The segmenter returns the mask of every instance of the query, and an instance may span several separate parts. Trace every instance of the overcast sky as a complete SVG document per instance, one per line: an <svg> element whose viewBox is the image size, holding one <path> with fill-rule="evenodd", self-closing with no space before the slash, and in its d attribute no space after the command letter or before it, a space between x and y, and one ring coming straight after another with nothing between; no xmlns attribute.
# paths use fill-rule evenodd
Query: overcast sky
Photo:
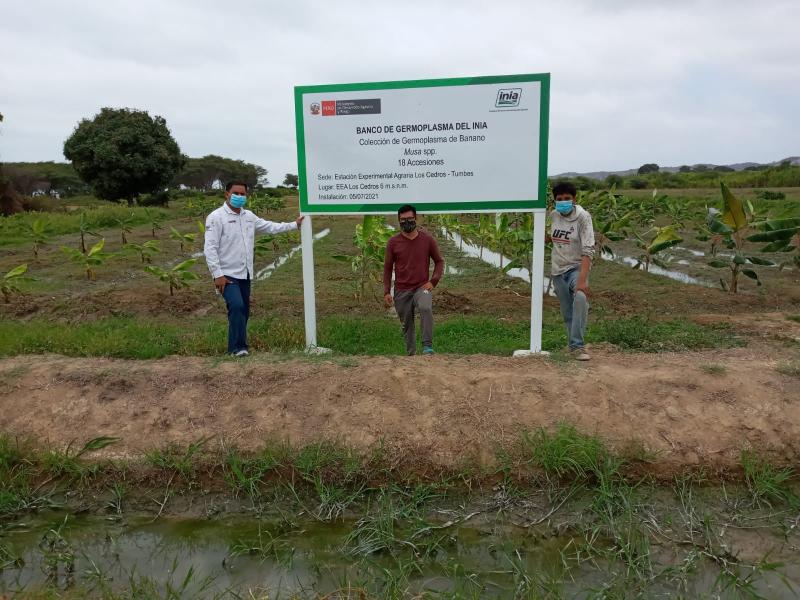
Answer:
<svg viewBox="0 0 800 600"><path fill-rule="evenodd" d="M549 172L626 169L652 161L664 166L709 162L771 161L800 153L800 0L720 1L659 0L457 1L304 1L105 0L4 0L0 12L0 91L0 161L63 160L62 144L81 118L91 117L104 106L139 108L164 117L183 152L191 156L218 154L257 163L269 169L271 182L279 184L286 172L297 173L292 90L294 85L544 72L552 74Z"/></svg>

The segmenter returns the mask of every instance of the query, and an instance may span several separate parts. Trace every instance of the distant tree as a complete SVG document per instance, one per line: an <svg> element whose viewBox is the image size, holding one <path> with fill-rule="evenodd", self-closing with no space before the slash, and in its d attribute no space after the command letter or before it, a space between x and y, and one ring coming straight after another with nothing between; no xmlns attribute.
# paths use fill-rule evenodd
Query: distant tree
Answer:
<svg viewBox="0 0 800 600"><path fill-rule="evenodd" d="M640 175L644 175L646 174L659 172L659 166L654 163L649 163L641 165L637 172Z"/></svg>
<svg viewBox="0 0 800 600"><path fill-rule="evenodd" d="M167 126L165 119L159 116L151 117L146 111L104 108L92 119L83 119L64 144L64 155L72 163L81 179L91 186L95 195L100 198L115 201L125 199L131 206L141 193L152 193L165 187L182 167L185 159Z"/></svg>
<svg viewBox="0 0 800 600"><path fill-rule="evenodd" d="M283 185L291 187L298 187L299 183L298 179L298 175L291 174L287 173L284 178Z"/></svg>
<svg viewBox="0 0 800 600"><path fill-rule="evenodd" d="M718 166L714 166L713 171L718 172L733 172L736 170L731 167L722 165Z"/></svg>
<svg viewBox="0 0 800 600"><path fill-rule="evenodd" d="M35 191L40 190L46 192L56 192L61 196L66 196L89 193L92 189L82 181L70 163L59 163L51 162L26 162L6 163L5 168L12 187L22 194L29 195Z"/></svg>
<svg viewBox="0 0 800 600"><path fill-rule="evenodd" d="M635 189L646 189L649 183L645 180L640 178L631 178L628 182L628 187Z"/></svg>
<svg viewBox="0 0 800 600"><path fill-rule="evenodd" d="M0 175L0 213L4 216L8 216L12 214L18 213L23 211L23 204L22 199L18 193L12 188L9 182L2 179L2 175Z"/></svg>
<svg viewBox="0 0 800 600"><path fill-rule="evenodd" d="M709 171L709 167L708 165L698 164L693 169L694 172L705 172Z"/></svg>
<svg viewBox="0 0 800 600"><path fill-rule="evenodd" d="M574 183L579 191L593 191L597 190L600 186L600 181L584 176L580 175L575 178Z"/></svg>
<svg viewBox="0 0 800 600"><path fill-rule="evenodd" d="M12 164L7 164L4 169L4 174L13 189L25 196L29 196L36 190L41 189L48 192L50 188L50 182L46 180L38 170L28 165L20 166Z"/></svg>
<svg viewBox="0 0 800 600"><path fill-rule="evenodd" d="M679 172L682 173L688 173L692 171L692 169L690 166L686 165L682 165L679 169Z"/></svg>
<svg viewBox="0 0 800 600"><path fill-rule="evenodd" d="M267 176L268 170L258 165L216 155L207 155L200 158L186 158L185 167L175 176L174 183L178 185L183 185L192 189L211 190L218 183L223 185L231 180L242 180L250 187L265 186L269 183Z"/></svg>
<svg viewBox="0 0 800 600"><path fill-rule="evenodd" d="M268 173L267 169L257 165L253 165L255 168L255 173L257 178L256 183L254 187L267 187L269 184L268 176L267 178Z"/></svg>
<svg viewBox="0 0 800 600"><path fill-rule="evenodd" d="M614 185L618 187L622 186L624 182L624 178L622 176L614 174L610 174L605 179L605 183L610 187Z"/></svg>

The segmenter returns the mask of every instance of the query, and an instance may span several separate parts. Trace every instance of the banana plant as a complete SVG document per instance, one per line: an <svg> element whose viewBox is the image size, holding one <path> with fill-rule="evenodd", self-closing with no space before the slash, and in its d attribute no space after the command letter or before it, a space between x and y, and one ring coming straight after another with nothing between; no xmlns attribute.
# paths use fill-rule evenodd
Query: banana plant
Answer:
<svg viewBox="0 0 800 600"><path fill-rule="evenodd" d="M261 194L254 192L248 195L248 206L254 213L259 214L281 209L285 207L285 202L282 196L271 196L265 193Z"/></svg>
<svg viewBox="0 0 800 600"><path fill-rule="evenodd" d="M721 182L721 190L723 205L721 212L709 213L708 228L715 237L712 240L712 254L714 258L707 264L715 268L729 268L731 275L728 284L720 277L720 283L722 288L732 294L738 293L739 275L743 274L756 282L761 287L761 282L756 271L751 268L744 268L750 265L775 266L774 262L762 258L744 255L744 247L745 235L752 226L756 218L756 214L749 200L745 203L733 195L727 186ZM734 251L732 257L729 261L716 258L716 249L720 240L724 241L727 248Z"/></svg>
<svg viewBox="0 0 800 600"><path fill-rule="evenodd" d="M589 210L592 216L595 235L595 248L600 255L605 254L614 257L614 252L609 242L619 242L628 238L628 230L635 215L634 211L625 210L630 203L629 199L616 192L616 185L612 185L608 192L600 191L588 194L580 194L580 205Z"/></svg>
<svg viewBox="0 0 800 600"><path fill-rule="evenodd" d="M254 244L254 251L256 255L261 256L274 252L276 253L280 251L280 244L278 236L264 235L257 238ZM290 243L300 243L300 234L294 231L287 233L281 234L281 237Z"/></svg>
<svg viewBox="0 0 800 600"><path fill-rule="evenodd" d="M162 268L150 265L145 267L145 271L153 275L163 282L168 283L171 296L174 296L174 290L189 286L189 282L199 278L197 274L188 270L197 262L197 259L189 259L178 264L172 268L167 270Z"/></svg>
<svg viewBox="0 0 800 600"><path fill-rule="evenodd" d="M752 224L753 228L760 231L745 238L751 242L767 243L760 252L775 253L784 253L795 252L791 261L800 269L800 216L767 220ZM782 268L786 263L781 263Z"/></svg>
<svg viewBox="0 0 800 600"><path fill-rule="evenodd" d="M684 241L677 233L675 225L670 225L664 227L651 229L656 234L649 240L645 239L637 233L633 232L636 239L636 245L644 252L637 258L637 262L633 268L637 269L643 266L645 271L648 272L651 263L664 268L668 268L668 265L656 256L661 252Z"/></svg>
<svg viewBox="0 0 800 600"><path fill-rule="evenodd" d="M463 232L463 223L459 221L457 216L452 214L441 214L432 216L429 218L439 226L451 233L459 233L459 251L463 250L464 237Z"/></svg>
<svg viewBox="0 0 800 600"><path fill-rule="evenodd" d="M184 206L185 211L184 214L194 218L203 218L217 207L219 200L215 198L209 198L201 194L193 199L189 197Z"/></svg>
<svg viewBox="0 0 800 600"><path fill-rule="evenodd" d="M512 230L510 226L508 213L495 213L495 228L489 239L491 246L497 249L500 256L500 263L499 267L502 273L505 265L503 263L505 254L509 251L512 240Z"/></svg>
<svg viewBox="0 0 800 600"><path fill-rule="evenodd" d="M41 248L49 244L51 240L50 229L48 223L40 218L38 218L26 226L28 236L32 238L34 257L38 262L38 253Z"/></svg>
<svg viewBox="0 0 800 600"><path fill-rule="evenodd" d="M18 286L19 281L21 281L28 268L27 264L21 264L7 272L0 281L0 293L2 293L5 303L9 303L11 295L15 293L20 293L20 290Z"/></svg>
<svg viewBox="0 0 800 600"><path fill-rule="evenodd" d="M683 201L676 199L670 199L665 195L663 195L663 213L669 217L672 223L674 223L680 229L684 229L686 223L692 216L692 212L689 206Z"/></svg>
<svg viewBox="0 0 800 600"><path fill-rule="evenodd" d="M532 262L533 218L531 213L518 213L511 218L510 228L511 230L509 235L510 243L508 251L511 261L503 267L503 272L508 272L510 269L519 267L523 268L530 269Z"/></svg>
<svg viewBox="0 0 800 600"><path fill-rule="evenodd" d="M132 210L129 215L123 218L119 218L115 219L115 221L120 230L122 243L123 245L128 244L126 234L132 232L132 228L134 219L134 214Z"/></svg>
<svg viewBox="0 0 800 600"><path fill-rule="evenodd" d="M642 226L652 226L656 220L658 204L658 192L654 188L651 198L639 201L634 211L638 224Z"/></svg>
<svg viewBox="0 0 800 600"><path fill-rule="evenodd" d="M594 218L595 246L598 255L606 254L613 258L615 254L610 242L619 242L627 239L627 229L630 225L630 215L617 220L610 219L603 221Z"/></svg>
<svg viewBox="0 0 800 600"><path fill-rule="evenodd" d="M80 244L81 253L86 254L87 250L86 251L85 237L89 235L96 237L100 236L92 230L85 216L85 213L81 212L79 224Z"/></svg>
<svg viewBox="0 0 800 600"><path fill-rule="evenodd" d="M147 217L149 223L151 227L151 231L153 239L157 239L156 230L163 230L162 224L164 220L164 215L161 213L156 211L152 211L148 208L145 208L145 213Z"/></svg>
<svg viewBox="0 0 800 600"><path fill-rule="evenodd" d="M91 281L96 280L96 267L101 266L110 258L115 254L102 252L106 240L102 238L85 254L73 248L62 246L61 250L74 262L82 266L86 273L87 279Z"/></svg>
<svg viewBox="0 0 800 600"><path fill-rule="evenodd" d="M262 256L272 252L278 252L280 247L277 236L268 235L264 235L256 238L254 245L254 253L258 256Z"/></svg>
<svg viewBox="0 0 800 600"><path fill-rule="evenodd" d="M152 258L152 254L160 252L160 246L158 240L149 240L141 244L130 243L125 245L124 248L131 251L136 252L140 255L142 263L151 263Z"/></svg>
<svg viewBox="0 0 800 600"><path fill-rule="evenodd" d="M180 247L181 251L186 251L190 249L193 245L195 241L196 237L196 233L182 233L177 230L173 227L170 228L171 231L170 238L180 242Z"/></svg>
<svg viewBox="0 0 800 600"><path fill-rule="evenodd" d="M466 227L465 232L470 241L479 246L479 258L483 259L483 250L490 242L493 236L494 225L490 214L483 213L478 215L478 220L477 224L471 224Z"/></svg>
<svg viewBox="0 0 800 600"><path fill-rule="evenodd" d="M388 240L395 232L385 224L383 216L371 215L364 215L362 223L356 225L353 240L358 252L355 256L341 255L334 255L335 260L350 260L352 271L358 275L356 297L360 302L363 298L365 286L369 280L376 284L381 281L385 251Z"/></svg>

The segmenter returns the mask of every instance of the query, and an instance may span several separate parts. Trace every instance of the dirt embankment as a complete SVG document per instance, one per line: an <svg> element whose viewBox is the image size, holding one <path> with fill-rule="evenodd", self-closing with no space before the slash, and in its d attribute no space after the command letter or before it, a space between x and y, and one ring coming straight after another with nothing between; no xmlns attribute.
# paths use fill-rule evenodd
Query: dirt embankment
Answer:
<svg viewBox="0 0 800 600"><path fill-rule="evenodd" d="M657 454L652 469L662 475L689 465L706 464L713 470L736 466L741 448L750 446L788 463L796 462L800 449L800 378L779 373L775 367L785 359L752 348L719 352L676 354L628 354L598 350L590 364L562 363L540 358L502 358L485 356L339 359L332 361L297 359L283 362L265 354L238 362L176 357L153 361L137 361L34 356L0 360L0 432L33 438L36 442L63 445L105 434L122 438L113 448L115 455L140 456L141 452L173 442L185 444L206 436L218 436L242 449L259 449L266 439L287 439L294 445L333 439L364 450L380 442L408 460L450 468L474 459L490 464L498 445L514 443L522 430L568 421L584 432L600 435L620 450L635 440Z"/></svg>

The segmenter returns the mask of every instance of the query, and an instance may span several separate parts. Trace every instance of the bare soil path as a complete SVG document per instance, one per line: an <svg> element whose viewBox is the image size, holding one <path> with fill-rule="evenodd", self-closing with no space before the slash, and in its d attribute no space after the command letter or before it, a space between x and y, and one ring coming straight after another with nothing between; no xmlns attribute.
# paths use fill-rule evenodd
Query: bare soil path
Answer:
<svg viewBox="0 0 800 600"><path fill-rule="evenodd" d="M122 440L112 448L115 456L139 457L143 451L173 443L185 444L210 435L245 450L258 450L266 439L285 439L296 445L332 439L365 451L382 441L406 461L451 468L470 460L493 463L497 446L517 441L521 431L568 421L584 432L600 435L620 450L638 443L656 454L651 470L664 475L689 465L705 464L714 471L735 468L742 448L752 447L783 463L796 463L800 452L800 378L775 369L791 355L754 347L732 350L677 354L634 354L599 348L588 365L537 358L505 358L479 355L465 356L350 358L318 360L257 355L239 362L195 357L172 357L151 362L53 356L24 356L0 360L0 432L31 438L37 443L63 446L101 435L119 436Z"/></svg>

